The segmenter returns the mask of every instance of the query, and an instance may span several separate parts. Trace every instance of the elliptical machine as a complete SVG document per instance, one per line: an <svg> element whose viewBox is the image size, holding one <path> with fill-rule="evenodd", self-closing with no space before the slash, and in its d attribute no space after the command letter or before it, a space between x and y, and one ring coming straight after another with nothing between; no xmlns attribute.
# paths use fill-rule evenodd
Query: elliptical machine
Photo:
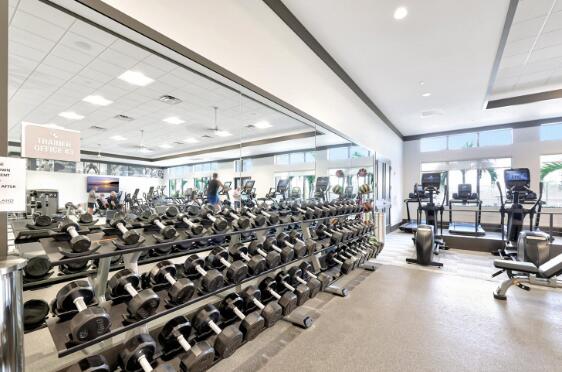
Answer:
<svg viewBox="0 0 562 372"><path fill-rule="evenodd" d="M441 206L434 203L434 195L438 195L441 181L441 173L427 173L422 175L422 186L424 193L427 193L429 199L425 205L422 205L421 192L418 196L418 223L423 212L426 218L426 224L418 224L413 240L416 250L416 258L407 258L405 262L428 266L443 267L442 263L433 261L433 255L438 255L441 248L447 250L448 248L442 239L443 227L443 215L447 192L445 190ZM438 224L439 219L440 234L436 236Z"/></svg>
<svg viewBox="0 0 562 372"><path fill-rule="evenodd" d="M542 206L542 182L540 185L538 197L530 188L530 172L528 168L518 168L504 170L504 179L506 190L506 195L505 202L499 181L497 185L500 195L501 208L500 206L502 240L505 245L496 253L503 258L516 259L522 261L538 262L544 260L536 257L544 255L535 250L545 246L544 241L550 244L551 237L546 233L539 230L540 213ZM529 230L523 231L525 216L529 216ZM527 247L532 244L536 249ZM525 205L531 205L531 208L525 208ZM505 224L505 217L507 214L507 224ZM510 202L512 203L509 207L505 206ZM529 252L538 252L533 254Z"/></svg>

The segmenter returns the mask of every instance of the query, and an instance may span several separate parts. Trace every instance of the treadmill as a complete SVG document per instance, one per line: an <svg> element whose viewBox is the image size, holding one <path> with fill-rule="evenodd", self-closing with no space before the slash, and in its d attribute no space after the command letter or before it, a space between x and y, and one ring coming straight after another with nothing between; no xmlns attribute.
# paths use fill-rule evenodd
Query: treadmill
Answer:
<svg viewBox="0 0 562 372"><path fill-rule="evenodd" d="M423 203L427 203L429 200L429 194L425 192L422 185L414 184L414 193L409 193L409 197L404 200L406 207L407 217L407 221L399 227L400 230L405 232L412 233L416 231L418 224L417 222L418 218L416 213L416 218L412 219L409 206L414 202L417 206L420 201ZM426 221L425 220L421 220L420 223L425 225Z"/></svg>
<svg viewBox="0 0 562 372"><path fill-rule="evenodd" d="M326 196L329 186L329 177L317 177L316 180L315 192L314 195L316 199L319 199L324 201L327 200Z"/></svg>
<svg viewBox="0 0 562 372"><path fill-rule="evenodd" d="M453 193L452 199L449 200L449 226L448 230L450 234L470 236L484 236L486 231L480 226L481 218L481 213L482 203L477 193L472 193L472 184L458 184L458 193ZM474 222L457 222L453 221L453 206L456 204L466 206L476 206L478 212L476 213Z"/></svg>
<svg viewBox="0 0 562 372"><path fill-rule="evenodd" d="M284 201L286 199L286 195L288 191L289 187L289 179L279 179L276 188L276 194L281 196Z"/></svg>

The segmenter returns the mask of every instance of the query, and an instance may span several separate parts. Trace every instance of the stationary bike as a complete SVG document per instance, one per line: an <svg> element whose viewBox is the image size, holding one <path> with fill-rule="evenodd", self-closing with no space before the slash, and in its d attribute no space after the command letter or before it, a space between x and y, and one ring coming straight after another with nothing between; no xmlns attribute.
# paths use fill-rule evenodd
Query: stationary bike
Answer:
<svg viewBox="0 0 562 372"><path fill-rule="evenodd" d="M429 196L429 200L423 205L420 197L421 193L418 196L418 223L423 212L426 218L426 224L418 224L413 240L416 250L416 258L407 258L405 262L428 266L443 267L442 263L433 261L433 256L439 254L440 249L448 249L442 238L443 230L443 214L447 191L445 191L441 205L434 204L434 195L438 195L441 179L441 173L427 173L422 175L422 187L424 192ZM438 226L438 218L440 227L440 235L436 236Z"/></svg>

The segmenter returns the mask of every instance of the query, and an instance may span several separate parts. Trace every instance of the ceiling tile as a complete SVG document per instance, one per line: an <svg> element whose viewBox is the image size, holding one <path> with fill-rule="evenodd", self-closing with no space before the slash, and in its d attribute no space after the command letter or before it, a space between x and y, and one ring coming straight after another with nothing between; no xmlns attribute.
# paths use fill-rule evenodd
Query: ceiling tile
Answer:
<svg viewBox="0 0 562 372"><path fill-rule="evenodd" d="M58 41L66 31L66 28L62 25L54 24L36 16L22 11L17 11L12 20L11 25L27 31L35 33L43 37L53 41Z"/></svg>
<svg viewBox="0 0 562 372"><path fill-rule="evenodd" d="M87 23L79 20L77 20L70 29L71 32L84 38L104 46L108 46L114 43L118 38L109 33Z"/></svg>
<svg viewBox="0 0 562 372"><path fill-rule="evenodd" d="M552 5L553 0L520 0L517 6L517 12L514 21L516 23L527 20L542 17L543 19Z"/></svg>
<svg viewBox="0 0 562 372"><path fill-rule="evenodd" d="M513 24L510 30L508 38L508 44L522 39L533 38L537 35L543 23L543 18L535 18L529 20L523 21L519 23Z"/></svg>
<svg viewBox="0 0 562 372"><path fill-rule="evenodd" d="M545 27L543 32L548 32L556 30L562 29L562 11L559 11L552 13Z"/></svg>

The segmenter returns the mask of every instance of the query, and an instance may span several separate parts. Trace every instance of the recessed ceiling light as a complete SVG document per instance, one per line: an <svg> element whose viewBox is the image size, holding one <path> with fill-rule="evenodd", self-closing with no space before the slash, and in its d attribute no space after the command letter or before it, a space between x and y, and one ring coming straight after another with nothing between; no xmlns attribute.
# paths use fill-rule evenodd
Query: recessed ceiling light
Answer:
<svg viewBox="0 0 562 372"><path fill-rule="evenodd" d="M214 134L220 137L227 137L233 135L230 132L221 130L217 130L213 133L216 133Z"/></svg>
<svg viewBox="0 0 562 372"><path fill-rule="evenodd" d="M125 141L127 138L124 137L119 135L116 135L109 138L112 140L119 141Z"/></svg>
<svg viewBox="0 0 562 372"><path fill-rule="evenodd" d="M151 78L143 74L142 72L136 71L127 70L127 71L120 75L118 78L130 84L138 86L146 86L155 81Z"/></svg>
<svg viewBox="0 0 562 372"><path fill-rule="evenodd" d="M424 86L425 84L425 82L424 81L420 81L419 84L420 86Z"/></svg>
<svg viewBox="0 0 562 372"><path fill-rule="evenodd" d="M144 147L140 149L140 152L143 153L151 153L154 151L147 148L144 148Z"/></svg>
<svg viewBox="0 0 562 372"><path fill-rule="evenodd" d="M115 119L126 121L133 121L134 119L134 118L123 114L119 114L114 116Z"/></svg>
<svg viewBox="0 0 562 372"><path fill-rule="evenodd" d="M74 41L74 45L81 49L86 50L91 50L92 48L91 44L88 43L84 41L80 40L75 42Z"/></svg>
<svg viewBox="0 0 562 372"><path fill-rule="evenodd" d="M68 112L62 112L58 114L58 116L71 120L80 120L84 119L85 116L81 115L71 111L66 111Z"/></svg>
<svg viewBox="0 0 562 372"><path fill-rule="evenodd" d="M162 144L158 146L163 149L168 149L172 148L172 146L168 144Z"/></svg>
<svg viewBox="0 0 562 372"><path fill-rule="evenodd" d="M422 94L422 97L427 97L431 96L431 93L430 92L426 92Z"/></svg>
<svg viewBox="0 0 562 372"><path fill-rule="evenodd" d="M163 121L169 124L178 125L184 123L185 123L185 121L175 116L171 117L170 117L163 119Z"/></svg>
<svg viewBox="0 0 562 372"><path fill-rule="evenodd" d="M398 20L402 20L403 19L408 15L408 11L406 7L402 6L401 6L397 8L396 9L394 13L394 19Z"/></svg>
<svg viewBox="0 0 562 372"><path fill-rule="evenodd" d="M42 125L45 127L55 129L67 129L63 127L53 123L49 123L49 124Z"/></svg>
<svg viewBox="0 0 562 372"><path fill-rule="evenodd" d="M164 95L159 98L160 101L165 103L174 105L182 102L182 100L176 97L169 95Z"/></svg>
<svg viewBox="0 0 562 372"><path fill-rule="evenodd" d="M272 126L269 122L265 121L262 121L255 123L254 126L255 127L259 129L264 129L272 127Z"/></svg>
<svg viewBox="0 0 562 372"><path fill-rule="evenodd" d="M200 141L195 138L191 137L189 138L187 138L183 141L186 143L197 143Z"/></svg>
<svg viewBox="0 0 562 372"><path fill-rule="evenodd" d="M95 105L103 106L107 106L113 103L113 101L107 99L100 95L90 95L86 97L82 99L82 101Z"/></svg>

